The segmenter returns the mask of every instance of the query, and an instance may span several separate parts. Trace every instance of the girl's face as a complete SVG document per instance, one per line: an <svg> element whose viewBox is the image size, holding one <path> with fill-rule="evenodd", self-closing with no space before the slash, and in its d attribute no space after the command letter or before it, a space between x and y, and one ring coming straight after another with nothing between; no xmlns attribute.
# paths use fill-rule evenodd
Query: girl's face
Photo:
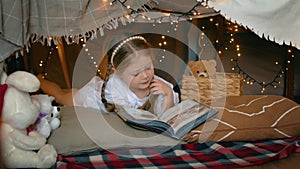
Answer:
<svg viewBox="0 0 300 169"><path fill-rule="evenodd" d="M143 50L135 53L130 56L129 55L130 59L129 63L123 72L121 72L121 77L129 87L131 91L135 92L136 91L148 89L149 86L153 78L154 74L154 69L152 60L150 55L149 52Z"/></svg>

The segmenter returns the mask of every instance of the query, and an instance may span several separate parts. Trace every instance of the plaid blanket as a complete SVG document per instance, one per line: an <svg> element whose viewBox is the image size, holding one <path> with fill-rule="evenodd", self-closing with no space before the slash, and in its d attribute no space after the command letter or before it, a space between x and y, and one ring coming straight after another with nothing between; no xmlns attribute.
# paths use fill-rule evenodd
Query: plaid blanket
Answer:
<svg viewBox="0 0 300 169"><path fill-rule="evenodd" d="M159 154L160 150L167 147L135 148L122 148L109 151L108 150L104 150L73 156L59 156L55 168L65 169L66 168L142 168L218 168L229 168L251 166L260 164L274 160L284 158L293 152L300 152L300 136L282 139L267 140L251 142L224 142L220 143L214 142L208 142L200 144L182 144L171 147L163 153ZM152 156L151 154L156 154Z"/></svg>

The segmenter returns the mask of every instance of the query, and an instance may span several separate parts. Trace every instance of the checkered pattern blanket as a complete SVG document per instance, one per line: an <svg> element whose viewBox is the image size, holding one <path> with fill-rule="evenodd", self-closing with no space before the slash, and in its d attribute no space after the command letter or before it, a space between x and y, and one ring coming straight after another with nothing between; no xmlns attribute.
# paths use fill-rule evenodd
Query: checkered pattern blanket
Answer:
<svg viewBox="0 0 300 169"><path fill-rule="evenodd" d="M296 152L300 152L300 136L290 138L249 142L225 142L221 143L213 142L208 142L200 144L185 144L177 145L160 154L159 153L161 149L167 147L135 148L122 148L110 151L106 150L97 151L90 153L72 156L59 156L55 168L65 169L66 168L142 168L219 168L232 168L257 165L274 160L287 157L291 153ZM151 154L157 154L152 156Z"/></svg>

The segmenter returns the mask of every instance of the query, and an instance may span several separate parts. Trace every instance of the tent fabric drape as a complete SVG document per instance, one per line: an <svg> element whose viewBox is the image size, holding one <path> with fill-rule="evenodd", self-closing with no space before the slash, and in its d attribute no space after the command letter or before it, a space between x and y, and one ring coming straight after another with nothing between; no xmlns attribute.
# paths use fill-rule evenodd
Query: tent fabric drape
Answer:
<svg viewBox="0 0 300 169"><path fill-rule="evenodd" d="M48 44L52 41L57 42L61 36L68 40L78 42L80 38L94 38L98 36L96 32L104 33L106 29L113 29L117 28L119 21L123 24L130 23L133 19L125 15L130 14L132 8L136 11L146 11L153 7L167 11L185 12L199 0L187 0L182 6L182 2L165 0L128 0L122 1L96 0L63 0L49 1L27 0L1 0L0 5L0 63L11 54L25 47L28 49L29 39L42 42ZM287 44L291 43L299 49L300 35L297 34L300 20L296 18L300 15L300 1L296 0L280 0L275 2L272 0L246 0L242 1L232 0L208 0L208 5L220 11L227 18L251 29L259 35L267 37L281 44L284 42ZM115 2L111 5L110 6L110 2ZM118 3L124 1L124 4Z"/></svg>
<svg viewBox="0 0 300 169"><path fill-rule="evenodd" d="M24 44L26 44L26 42L25 37L28 31L27 21L29 20L29 7L28 9L29 3L26 1L8 0L4 0L0 2L0 19L1 17L0 24L1 22L0 29L0 52L1 50L0 56L0 60L1 62L7 57L14 52L21 49Z"/></svg>
<svg viewBox="0 0 300 169"><path fill-rule="evenodd" d="M249 28L250 29L261 37L267 38L279 44L283 44L284 43L289 45L290 43L297 48L300 49L300 36L298 32L300 25L300 19L297 18L300 16L300 0L280 0L276 1L272 0L245 0L241 1L237 0L209 0L208 5L216 10L220 10L220 13L228 19L239 24Z"/></svg>
<svg viewBox="0 0 300 169"><path fill-rule="evenodd" d="M99 30L100 34L104 33L105 29L115 29L118 25L118 20L123 24L133 21L131 20L133 19L124 15L139 11L146 11L155 6L157 6L157 2L154 0L132 0L122 1L124 4L114 1L114 3L110 4L111 1L105 0L98 1L94 0L63 0L49 1L27 0L1 0L0 3L0 32L1 30L0 41L1 44L0 49L1 52L0 57L1 62L11 54L16 51L29 46L29 39L35 41L39 41L43 43L51 43L51 39L56 44L62 35L68 41L72 35L71 41L78 42L80 37L87 38L93 38L97 36L96 32Z"/></svg>

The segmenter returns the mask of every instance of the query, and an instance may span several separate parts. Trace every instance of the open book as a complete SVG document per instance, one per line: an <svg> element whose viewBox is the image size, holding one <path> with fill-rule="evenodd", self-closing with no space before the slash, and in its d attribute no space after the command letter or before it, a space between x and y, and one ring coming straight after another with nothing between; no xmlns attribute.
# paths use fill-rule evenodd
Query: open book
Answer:
<svg viewBox="0 0 300 169"><path fill-rule="evenodd" d="M116 111L119 116L127 123L134 126L150 130L168 135L174 138L180 139L182 137L194 128L203 123L208 119L218 113L218 111L196 101L190 99L186 99L162 113L158 116L148 111L129 107L130 106L118 106Z"/></svg>

